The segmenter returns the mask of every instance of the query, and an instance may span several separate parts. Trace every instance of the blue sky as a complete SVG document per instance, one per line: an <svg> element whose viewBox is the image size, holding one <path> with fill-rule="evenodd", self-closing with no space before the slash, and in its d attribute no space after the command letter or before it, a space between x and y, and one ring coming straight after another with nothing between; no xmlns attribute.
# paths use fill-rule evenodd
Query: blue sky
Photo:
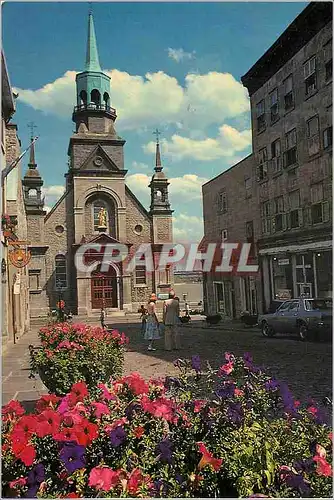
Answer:
<svg viewBox="0 0 334 500"><path fill-rule="evenodd" d="M101 67L112 76L111 99L118 112L117 131L125 140L125 168L129 170L127 183L147 208L149 196L147 186L154 164L153 130L157 127L162 131L162 157L166 172L171 181L171 199L175 213L175 238L195 241L202 233L201 184L226 169L251 152L250 122L247 92L240 83L240 78L270 46L307 4L302 2L194 3L94 3L93 10ZM74 103L74 73L83 70L85 61L88 3L10 2L3 5L3 43L12 86L18 89L17 111L13 120L18 126L23 148L29 141L28 121L36 122L39 139L36 146L36 156L40 171L45 181L46 204L51 207L61 193L67 166L67 147L74 125L70 119ZM23 168L28 164L25 157Z"/></svg>

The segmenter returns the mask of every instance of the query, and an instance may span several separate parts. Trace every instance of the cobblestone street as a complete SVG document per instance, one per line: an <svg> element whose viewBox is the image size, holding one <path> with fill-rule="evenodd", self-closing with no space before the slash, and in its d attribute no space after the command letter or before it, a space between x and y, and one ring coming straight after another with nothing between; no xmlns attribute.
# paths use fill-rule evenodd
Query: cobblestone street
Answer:
<svg viewBox="0 0 334 500"><path fill-rule="evenodd" d="M182 349L177 352L164 352L162 340L156 342L156 351L148 352L147 347L141 336L140 325L135 318L121 319L111 326L127 333L131 341L125 356L124 372L139 371L145 378L176 374L177 370L172 363L178 357L189 357L193 354L199 354L204 362L208 360L215 368L221 364L223 353L229 351L241 356L245 352L251 352L256 364L267 367L274 376L288 383L296 397L302 399L312 397L321 403L324 397L330 395L332 390L332 345L327 343L303 343L290 336L278 336L272 339L264 339L257 328L244 328L237 324L223 324L219 327L208 327L201 321L194 321L189 325L181 326ZM2 404L6 404L10 399L15 398L25 402L28 406L47 390L39 379L29 379L29 344L39 345L37 332L39 327L35 326L30 333L22 337L16 345L8 346L3 354L2 368L3 380L2 394L3 398Z"/></svg>

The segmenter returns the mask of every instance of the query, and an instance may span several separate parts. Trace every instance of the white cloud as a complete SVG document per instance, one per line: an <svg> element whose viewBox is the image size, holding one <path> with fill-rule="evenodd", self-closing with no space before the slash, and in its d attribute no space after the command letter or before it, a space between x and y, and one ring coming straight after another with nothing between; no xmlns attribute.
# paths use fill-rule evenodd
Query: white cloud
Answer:
<svg viewBox="0 0 334 500"><path fill-rule="evenodd" d="M150 167L146 163L134 161L132 163L132 169L137 170L150 170Z"/></svg>
<svg viewBox="0 0 334 500"><path fill-rule="evenodd" d="M186 174L181 177L176 177L168 179L170 183L169 190L170 196L170 200L173 205L180 201L180 199L185 202L193 200L200 200L202 196L201 187L208 179L199 177L198 175ZM126 177L126 182L129 188L141 199L145 199L148 203L150 195L150 191L148 186L152 178L145 174L137 173Z"/></svg>
<svg viewBox="0 0 334 500"><path fill-rule="evenodd" d="M246 89L229 73L210 72L202 75L190 73L186 76L183 85L179 83L177 79L161 71L154 73L148 73L143 76L134 75L114 69L105 72L111 76L111 103L117 110L118 118L116 124L118 130L136 130L148 127L153 127L172 124L180 129L201 130L211 124L221 125L225 119L234 117L245 112L249 111L249 101ZM68 119L76 102L75 93L75 71L67 71L63 76L39 89L34 90L14 88L15 92L19 92L19 100L45 113L51 113Z"/></svg>
<svg viewBox="0 0 334 500"><path fill-rule="evenodd" d="M173 218L173 234L175 242L194 243L199 243L203 236L204 230L203 225L203 221L202 217L193 216L185 213L181 213Z"/></svg>
<svg viewBox="0 0 334 500"><path fill-rule="evenodd" d="M203 161L210 161L225 157L232 157L236 153L244 150L251 145L251 130L245 130L241 132L228 125L224 124L219 129L219 133L216 139L210 138L200 139L196 140L188 137L184 137L176 134L172 136L170 141L162 140L161 145L162 151L165 155L177 160L181 160L185 158ZM143 146L145 153L154 153L155 149L155 144L152 140L151 142Z"/></svg>
<svg viewBox="0 0 334 500"><path fill-rule="evenodd" d="M178 49L168 48L168 57L172 59L178 63L183 61L184 60L188 60L193 59L195 55L195 51L191 52L192 53L184 51L184 49L180 48Z"/></svg>
<svg viewBox="0 0 334 500"><path fill-rule="evenodd" d="M49 186L44 186L42 189L42 195L45 196L45 200L46 206L43 208L48 212L52 209L49 207L53 207L58 200L63 194L65 191L65 187L61 185L51 185Z"/></svg>

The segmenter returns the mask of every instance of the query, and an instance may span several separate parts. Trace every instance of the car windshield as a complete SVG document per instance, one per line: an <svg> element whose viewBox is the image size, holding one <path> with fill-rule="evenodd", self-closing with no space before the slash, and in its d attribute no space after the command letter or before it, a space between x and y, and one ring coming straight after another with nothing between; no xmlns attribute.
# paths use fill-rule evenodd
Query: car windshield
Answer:
<svg viewBox="0 0 334 500"><path fill-rule="evenodd" d="M308 309L311 310L325 310L332 309L332 299L314 299L316 300L311 300L307 301Z"/></svg>

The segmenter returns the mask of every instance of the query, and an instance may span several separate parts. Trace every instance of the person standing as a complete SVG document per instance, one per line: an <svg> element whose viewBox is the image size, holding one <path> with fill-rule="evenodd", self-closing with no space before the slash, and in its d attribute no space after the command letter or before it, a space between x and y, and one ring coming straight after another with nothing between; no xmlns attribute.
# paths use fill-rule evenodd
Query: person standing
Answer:
<svg viewBox="0 0 334 500"><path fill-rule="evenodd" d="M104 328L106 328L105 320L106 318L106 312L104 308L104 307L101 308L100 319L101 327Z"/></svg>
<svg viewBox="0 0 334 500"><path fill-rule="evenodd" d="M170 351L173 349L180 349L179 336L178 328L180 312L179 300L175 299L175 293L172 289L169 293L169 299L164 302L163 311L163 320L165 327L165 350Z"/></svg>
<svg viewBox="0 0 334 500"><path fill-rule="evenodd" d="M143 335L145 332L147 320L147 309L143 306L145 305L141 305L141 307L138 312L142 313L140 317L142 325L141 332Z"/></svg>
<svg viewBox="0 0 334 500"><path fill-rule="evenodd" d="M146 329L145 330L144 338L149 341L148 351L153 351L157 350L153 347L154 340L160 339L159 326L159 322L156 313L156 304L157 296L153 293L152 293L148 304L147 311Z"/></svg>

